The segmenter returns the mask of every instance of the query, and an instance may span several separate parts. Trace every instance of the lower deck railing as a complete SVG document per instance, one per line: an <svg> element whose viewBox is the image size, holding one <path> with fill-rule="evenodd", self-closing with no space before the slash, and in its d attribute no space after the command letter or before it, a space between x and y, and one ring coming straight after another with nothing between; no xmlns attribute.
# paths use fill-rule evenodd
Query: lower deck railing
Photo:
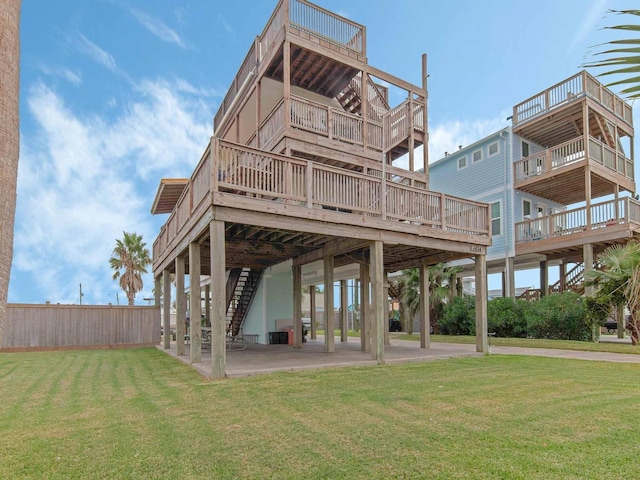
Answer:
<svg viewBox="0 0 640 480"><path fill-rule="evenodd" d="M208 178L211 191L243 196L303 208L332 210L339 213L371 217L390 222L401 222L481 237L489 237L488 204L468 200L419 188L418 183L411 178L398 175L398 169L390 168L390 172L381 166L380 170L367 169L367 173L361 173L264 151L213 138L172 213L163 227L154 245L154 259L178 236L187 222L189 215L201 206L206 197L205 186ZM354 224L363 222L354 219Z"/></svg>
<svg viewBox="0 0 640 480"><path fill-rule="evenodd" d="M587 214L587 207L578 208L546 216L526 220L515 224L516 234L516 243L521 243L564 236L608 227L614 225L634 223L640 225L640 203L632 198L626 197L617 201L613 200L596 204L590 206L590 219Z"/></svg>

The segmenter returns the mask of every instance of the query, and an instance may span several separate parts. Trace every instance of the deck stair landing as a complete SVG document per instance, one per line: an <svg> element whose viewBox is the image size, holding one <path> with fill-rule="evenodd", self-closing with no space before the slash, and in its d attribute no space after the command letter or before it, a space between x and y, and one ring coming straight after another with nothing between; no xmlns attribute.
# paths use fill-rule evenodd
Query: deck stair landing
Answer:
<svg viewBox="0 0 640 480"><path fill-rule="evenodd" d="M263 269L237 268L231 270L227 281L227 334L233 337L237 336L251 304L264 271Z"/></svg>

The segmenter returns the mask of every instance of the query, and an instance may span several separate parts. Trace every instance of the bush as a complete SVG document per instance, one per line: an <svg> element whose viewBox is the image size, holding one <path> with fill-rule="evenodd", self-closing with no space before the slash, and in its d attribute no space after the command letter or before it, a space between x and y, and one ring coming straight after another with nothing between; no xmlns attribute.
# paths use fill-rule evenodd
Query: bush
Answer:
<svg viewBox="0 0 640 480"><path fill-rule="evenodd" d="M592 337L592 326L587 314L584 300L577 294L573 292L560 293L543 297L539 301L530 303L530 307L524 309L524 314L527 324L527 336L534 338L539 338L590 341Z"/></svg>
<svg viewBox="0 0 640 480"><path fill-rule="evenodd" d="M488 331L495 334L498 337L502 337L523 338L527 337L527 322L524 315L524 310L529 307L530 303L523 300L518 300L509 297L505 298L496 298L489 301L487 307L488 327Z"/></svg>
<svg viewBox="0 0 640 480"><path fill-rule="evenodd" d="M475 297L466 295L462 297L454 297L451 302L447 303L444 307L438 322L441 334L450 335L475 335Z"/></svg>

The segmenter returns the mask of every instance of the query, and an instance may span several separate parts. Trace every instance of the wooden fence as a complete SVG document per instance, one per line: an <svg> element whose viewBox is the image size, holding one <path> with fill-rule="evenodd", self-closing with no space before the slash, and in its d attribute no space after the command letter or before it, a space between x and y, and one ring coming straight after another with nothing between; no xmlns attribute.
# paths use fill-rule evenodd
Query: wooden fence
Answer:
<svg viewBox="0 0 640 480"><path fill-rule="evenodd" d="M160 309L153 306L132 307L128 306L97 306L8 304L6 321L1 351L62 349L67 348L115 348L129 346L152 346L160 343Z"/></svg>

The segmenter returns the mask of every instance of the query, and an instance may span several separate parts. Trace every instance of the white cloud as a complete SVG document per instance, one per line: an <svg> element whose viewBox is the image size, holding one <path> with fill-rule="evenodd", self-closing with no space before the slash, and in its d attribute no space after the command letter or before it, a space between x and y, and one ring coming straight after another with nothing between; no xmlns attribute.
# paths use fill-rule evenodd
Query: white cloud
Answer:
<svg viewBox="0 0 640 480"><path fill-rule="evenodd" d="M183 49L189 48L186 42L180 37L176 31L167 26L164 22L145 13L134 9L130 9L131 14L135 17L137 21L151 33L160 39L166 42L175 44Z"/></svg>
<svg viewBox="0 0 640 480"><path fill-rule="evenodd" d="M150 248L157 234L158 220L151 217L149 211L155 192L155 181L146 182L145 178L153 171L153 177L189 175L205 147L211 133L211 127L199 119L211 117L211 112L204 114L200 102L180 96L172 84L146 81L140 85L136 100L123 107L119 118L105 119L90 115L79 115L69 109L62 98L48 86L39 84L26 91L28 111L38 125L37 133L22 136L16 223L14 270L33 276L36 283L31 286L40 301L47 299L55 303L78 303L78 284L82 282L86 303L115 303L115 293L120 289L112 279L108 263L116 238L121 238L123 230L141 233ZM145 290L149 292L153 285L151 275L146 275ZM121 303L126 301L121 291Z"/></svg>
<svg viewBox="0 0 640 480"><path fill-rule="evenodd" d="M82 83L82 79L81 74L73 71L67 68L61 67L51 67L42 63L39 67L40 70L47 75L63 78L64 79L75 85L79 85Z"/></svg>
<svg viewBox="0 0 640 480"><path fill-rule="evenodd" d="M506 120L508 114L506 111L493 118L470 120L458 120L448 121L440 124L432 125L429 132L429 162L432 163L443 157L445 152L453 152L457 150L461 144L464 147L477 141L488 135L508 126L510 121Z"/></svg>
<svg viewBox="0 0 640 480"><path fill-rule="evenodd" d="M95 62L103 66L114 73L122 74L123 72L119 68L113 56L91 41L81 34L79 34L79 41L76 42L76 46L79 51L87 56Z"/></svg>

